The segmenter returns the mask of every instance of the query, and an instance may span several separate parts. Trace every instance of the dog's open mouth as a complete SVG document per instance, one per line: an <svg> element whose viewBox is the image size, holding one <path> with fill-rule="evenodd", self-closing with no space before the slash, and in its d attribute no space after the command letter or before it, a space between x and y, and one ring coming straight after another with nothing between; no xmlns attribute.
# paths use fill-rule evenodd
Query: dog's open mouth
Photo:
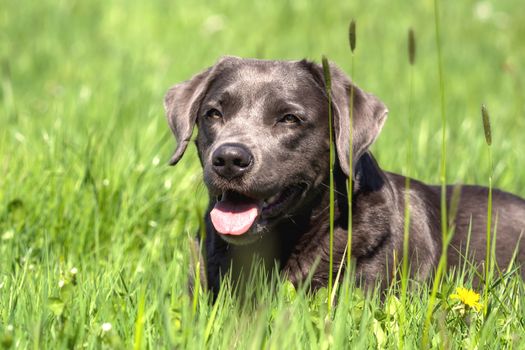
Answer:
<svg viewBox="0 0 525 350"><path fill-rule="evenodd" d="M302 193L306 190L306 185L300 185L296 184L287 187L283 190L265 199L260 199L252 198L237 192L227 191L218 197L215 205L210 214L213 225L220 234L231 235L241 235L249 231L258 218L265 220L271 219L283 214L286 210L291 208Z"/></svg>

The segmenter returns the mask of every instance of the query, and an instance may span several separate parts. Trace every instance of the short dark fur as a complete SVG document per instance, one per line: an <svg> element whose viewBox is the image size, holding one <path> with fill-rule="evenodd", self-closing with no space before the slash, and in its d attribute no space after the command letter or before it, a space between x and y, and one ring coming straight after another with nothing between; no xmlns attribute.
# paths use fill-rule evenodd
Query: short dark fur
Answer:
<svg viewBox="0 0 525 350"><path fill-rule="evenodd" d="M209 192L209 206L206 216L206 268L208 284L213 291L218 292L221 276L231 267L235 276L242 269L248 269L248 263L256 253L271 267L276 260L282 271L294 284L304 280L318 257L320 262L313 274L312 287L324 286L328 283L329 259L329 154L328 103L321 66L308 61L269 61L226 57L207 70L170 89L164 100L169 124L179 143L170 164L176 164L185 151L196 123L199 131L196 143L200 160L204 170L204 180ZM394 254L401 260L403 239L405 187L405 177L381 170L368 149L378 135L386 118L387 110L380 100L356 87L343 72L332 64L332 96L334 116L334 133L337 155L335 170L336 201L334 243L335 266L339 266L347 241L348 210L346 191L346 178L353 177L353 256L356 260L356 273L368 285L391 274ZM436 267L441 251L440 188L412 180L410 184L410 261L416 278L426 278ZM301 195L275 218L259 221L252 230L240 236L227 236L218 234L211 223L209 214L219 196L225 191L233 191L252 198L266 198L288 187L297 188ZM457 214L454 219L455 233L449 249L448 260L450 265L456 265L464 252L469 226L472 218L471 251L475 262L481 263L485 256L485 239L488 189L477 186L462 186ZM493 190L493 223L497 221L497 263L503 269L507 266L517 246L517 264L525 263L525 240L519 240L525 228L525 200L511 194ZM210 164L211 153L221 145L232 142L241 145L251 152L254 162L247 173L229 180L219 175ZM355 169L349 169L350 139L349 95L352 87L354 92L353 156ZM291 125L279 123L277 119L288 113L301 116L301 122ZM223 116L221 120L211 120L204 115L212 108L220 110ZM447 200L453 197L449 186Z"/></svg>

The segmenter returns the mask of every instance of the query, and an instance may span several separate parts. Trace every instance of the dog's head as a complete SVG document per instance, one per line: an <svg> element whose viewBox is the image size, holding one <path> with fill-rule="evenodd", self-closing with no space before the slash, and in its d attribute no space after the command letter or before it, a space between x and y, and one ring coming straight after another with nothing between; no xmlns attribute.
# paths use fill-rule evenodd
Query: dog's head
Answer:
<svg viewBox="0 0 525 350"><path fill-rule="evenodd" d="M210 214L213 225L225 240L234 243L244 243L252 241L273 228L279 221L301 210L328 175L329 163L329 135L328 100L322 69L318 64L306 61L271 61L226 57L210 68L171 88L166 95L164 103L168 121L178 143L170 164L175 165L181 158L190 140L194 126L198 124L197 148L211 200L216 202ZM342 71L331 65L331 93L334 133L338 165L347 177L354 172L349 168L351 154L356 161L376 139L386 119L387 109L378 99L356 87ZM350 94L353 90L353 129L351 133Z"/></svg>

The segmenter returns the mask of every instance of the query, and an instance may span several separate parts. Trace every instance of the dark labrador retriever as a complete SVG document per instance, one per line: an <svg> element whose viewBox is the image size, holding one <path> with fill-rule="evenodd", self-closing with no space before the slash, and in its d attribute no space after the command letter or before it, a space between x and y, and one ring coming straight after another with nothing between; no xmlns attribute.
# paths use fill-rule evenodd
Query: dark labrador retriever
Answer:
<svg viewBox="0 0 525 350"><path fill-rule="evenodd" d="M231 268L234 276L247 267L254 255L258 255L270 267L277 262L283 274L296 284L304 280L311 271L315 260L320 259L310 283L313 288L327 285L329 272L329 135L328 100L321 66L308 61L271 61L226 57L205 71L171 88L165 98L166 117L178 143L170 164L175 165L182 156L190 140L194 124L198 125L197 149L204 172L204 180L209 192L209 205L206 215L206 270L209 287L217 293L222 275ZM352 255L355 259L357 276L366 284L372 284L391 273L395 255L401 260L404 224L405 177L380 170L369 149L381 130L387 116L387 108L376 97L361 90L337 67L331 65L332 85L331 97L334 120L334 137L337 154L334 172L336 196L335 203L334 259L336 268L342 260L347 242L348 213L346 181L350 176L353 181L352 222L353 226ZM426 278L436 267L441 251L440 188L412 180L410 184L410 262L416 278ZM486 220L488 189L477 186L463 186L461 190L457 213L454 219L455 233L449 249L448 262L454 266L463 255L470 223L472 232L469 253L479 265L485 257ZM497 263L502 268L507 267L516 248L517 263L525 263L525 240L519 240L525 228L525 200L511 194L495 190L493 194L493 222L497 221ZM350 134L349 95L353 91L354 96L352 157L354 166L349 168ZM451 198L452 189L448 188L447 199Z"/></svg>

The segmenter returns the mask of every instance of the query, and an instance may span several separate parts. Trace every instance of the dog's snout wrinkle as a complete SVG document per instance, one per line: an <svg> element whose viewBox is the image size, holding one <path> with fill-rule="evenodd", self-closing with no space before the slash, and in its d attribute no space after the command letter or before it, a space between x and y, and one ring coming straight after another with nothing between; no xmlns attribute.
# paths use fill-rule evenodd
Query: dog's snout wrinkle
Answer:
<svg viewBox="0 0 525 350"><path fill-rule="evenodd" d="M214 171L220 176L229 180L241 176L249 170L253 165L253 156L247 147L241 144L234 144L228 143L219 146L212 154L212 166Z"/></svg>

